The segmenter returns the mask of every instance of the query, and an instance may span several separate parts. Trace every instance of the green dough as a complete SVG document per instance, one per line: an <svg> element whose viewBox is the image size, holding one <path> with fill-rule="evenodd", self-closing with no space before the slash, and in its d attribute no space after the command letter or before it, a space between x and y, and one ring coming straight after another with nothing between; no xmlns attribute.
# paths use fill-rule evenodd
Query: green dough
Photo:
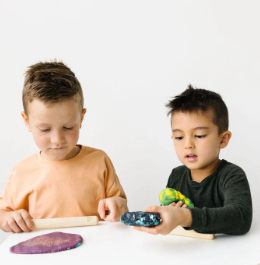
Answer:
<svg viewBox="0 0 260 265"><path fill-rule="evenodd" d="M186 204L188 208L193 208L194 206L194 205L191 200L186 197L179 192L174 189L168 188L166 188L161 191L159 195L159 198L161 205L166 206L168 206L170 203L175 202L181 201L185 204Z"/></svg>

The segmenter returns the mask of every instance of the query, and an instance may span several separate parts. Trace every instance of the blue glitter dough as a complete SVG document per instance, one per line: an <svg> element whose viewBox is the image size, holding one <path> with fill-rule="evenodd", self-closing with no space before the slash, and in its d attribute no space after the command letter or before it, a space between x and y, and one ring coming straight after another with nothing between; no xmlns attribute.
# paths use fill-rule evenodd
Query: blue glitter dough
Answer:
<svg viewBox="0 0 260 265"><path fill-rule="evenodd" d="M135 212L126 212L120 217L120 221L126 225L133 226L138 226L153 227L159 225L161 221L161 218L159 213L154 213L148 212L139 211Z"/></svg>

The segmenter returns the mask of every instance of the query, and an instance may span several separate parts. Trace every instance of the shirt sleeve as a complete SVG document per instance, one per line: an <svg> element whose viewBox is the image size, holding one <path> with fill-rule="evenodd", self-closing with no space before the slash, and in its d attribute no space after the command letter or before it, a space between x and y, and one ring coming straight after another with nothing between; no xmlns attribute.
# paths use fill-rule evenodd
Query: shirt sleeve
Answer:
<svg viewBox="0 0 260 265"><path fill-rule="evenodd" d="M251 227L252 217L252 203L250 190L248 181L246 177L245 173L241 172L235 173L230 174L228 178L223 182L223 191L224 203L223 207L215 208L197 208L195 207L190 209L192 216L192 226L188 229L194 230L201 233L215 233L213 234L221 233L237 235L241 235L247 233Z"/></svg>
<svg viewBox="0 0 260 265"><path fill-rule="evenodd" d="M15 171L15 168L13 168L8 178L7 183L1 195L0 196L0 210L4 210L8 211L15 210L14 207L14 202L12 196L12 185L13 175Z"/></svg>
<svg viewBox="0 0 260 265"><path fill-rule="evenodd" d="M106 198L117 196L127 199L124 191L121 185L118 177L115 170L113 165L109 157L106 154L105 161L106 165L105 180L105 194Z"/></svg>

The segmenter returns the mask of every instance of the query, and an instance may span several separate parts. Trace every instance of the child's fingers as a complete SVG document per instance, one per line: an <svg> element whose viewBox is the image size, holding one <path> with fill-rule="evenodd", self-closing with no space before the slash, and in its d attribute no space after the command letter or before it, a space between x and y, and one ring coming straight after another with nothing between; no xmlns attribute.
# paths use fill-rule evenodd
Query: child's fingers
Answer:
<svg viewBox="0 0 260 265"><path fill-rule="evenodd" d="M112 202L111 202L109 203L108 203L109 215L107 215L104 219L107 221L114 222L119 221L120 217L118 215L118 208L116 204Z"/></svg>
<svg viewBox="0 0 260 265"><path fill-rule="evenodd" d="M176 205L176 207L180 207L184 204L183 203L182 201L178 201Z"/></svg>
<svg viewBox="0 0 260 265"><path fill-rule="evenodd" d="M21 230L25 232L29 232L30 230L27 226L23 218L23 217L20 212L15 212L13 218L14 218L16 223L20 228Z"/></svg>
<svg viewBox="0 0 260 265"><path fill-rule="evenodd" d="M9 225L8 222L5 222L3 225L3 230L6 232L13 232L13 231Z"/></svg>
<svg viewBox="0 0 260 265"><path fill-rule="evenodd" d="M160 207L162 206L152 206L150 207L145 209L146 212L160 212Z"/></svg>
<svg viewBox="0 0 260 265"><path fill-rule="evenodd" d="M186 208L188 206L181 201L176 202L178 203L173 202L167 206L180 207Z"/></svg>
<svg viewBox="0 0 260 265"><path fill-rule="evenodd" d="M115 214L114 215L111 211L110 214L105 217L104 220L112 222L116 222L119 221L120 218Z"/></svg>
<svg viewBox="0 0 260 265"><path fill-rule="evenodd" d="M142 231L141 228L142 227L137 226L133 226L131 227L135 230Z"/></svg>
<svg viewBox="0 0 260 265"><path fill-rule="evenodd" d="M11 218L8 222L9 227L12 229L12 232L18 233L22 232L21 228L19 227L14 219L15 218Z"/></svg>
<svg viewBox="0 0 260 265"><path fill-rule="evenodd" d="M98 212L101 218L104 219L106 216L105 212L106 208L106 203L104 199L102 201L101 199L98 205Z"/></svg>
<svg viewBox="0 0 260 265"><path fill-rule="evenodd" d="M31 218L26 210L23 210L20 212L23 219L26 225L29 229L29 231L34 229L34 225L31 219Z"/></svg>
<svg viewBox="0 0 260 265"><path fill-rule="evenodd" d="M134 229L136 230L145 232L150 234L157 235L158 233L158 228L156 227L147 227L141 226L139 227L135 226Z"/></svg>
<svg viewBox="0 0 260 265"><path fill-rule="evenodd" d="M181 201L179 201L176 203L174 202L168 205L168 206L179 207L184 207L184 208L188 206Z"/></svg>
<svg viewBox="0 0 260 265"><path fill-rule="evenodd" d="M106 221L109 221L114 222L119 221L120 217L118 215L118 211L116 203L115 204L113 200L106 199L104 199L99 202L98 211L99 215L100 213L100 217ZM107 216L106 212L109 213Z"/></svg>

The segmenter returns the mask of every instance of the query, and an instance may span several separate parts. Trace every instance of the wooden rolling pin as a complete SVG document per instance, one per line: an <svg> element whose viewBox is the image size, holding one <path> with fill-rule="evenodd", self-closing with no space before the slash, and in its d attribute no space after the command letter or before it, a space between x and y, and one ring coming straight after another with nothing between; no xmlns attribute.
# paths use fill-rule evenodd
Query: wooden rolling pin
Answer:
<svg viewBox="0 0 260 265"><path fill-rule="evenodd" d="M190 237L196 238L203 239L211 240L215 238L215 235L213 234L206 234L198 233L193 230L185 230L183 227L179 226L177 227L168 234L175 235Z"/></svg>
<svg viewBox="0 0 260 265"><path fill-rule="evenodd" d="M41 219L32 219L33 222L36 230L45 229L62 228L73 227L84 226L97 225L98 223L98 217L96 216L87 216L85 217L77 217L61 218Z"/></svg>

